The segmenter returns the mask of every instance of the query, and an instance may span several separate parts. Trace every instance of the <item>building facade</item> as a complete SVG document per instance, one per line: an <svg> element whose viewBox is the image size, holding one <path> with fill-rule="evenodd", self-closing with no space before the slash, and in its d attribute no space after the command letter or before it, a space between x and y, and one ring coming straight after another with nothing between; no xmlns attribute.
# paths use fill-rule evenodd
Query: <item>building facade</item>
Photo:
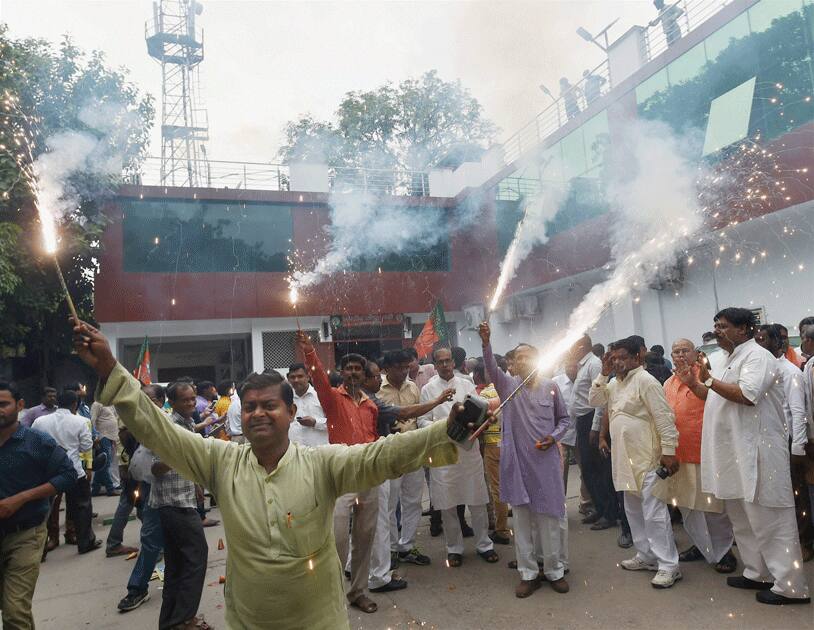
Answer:
<svg viewBox="0 0 814 630"><path fill-rule="evenodd" d="M96 284L96 317L127 367L133 366L143 337L149 337L158 380L165 381L184 374L211 380L237 380L253 369L284 368L296 358L292 341L297 319L320 340L319 349L327 365L349 350L374 355L386 349L411 345L436 300L445 307L451 339L473 355L480 354L475 325L496 282L499 267L528 201L550 184L567 187L567 199L546 227L547 240L524 261L492 320L496 348L506 349L521 341L543 344L566 328L569 315L594 285L606 278L612 261L608 237L613 218L606 191L608 151L622 145L632 120L656 120L667 124L675 135L698 138L697 162L728 180L717 208L706 217L704 244L683 252L675 269L610 306L590 334L601 343L634 333L666 346L678 336L699 341L718 309L732 305L750 305L765 319L793 326L813 309L805 297L806 280L814 266L814 188L809 180L814 144L814 6L810 0L734 0L708 16L659 53L642 54L635 62L610 55L613 83L541 134L490 152L480 162L432 172L416 186L377 196L382 207L408 209L420 223L428 212L445 216L448 229L433 246L417 248L406 242L398 255L356 258L326 281L303 293L295 313L288 299L287 278L292 268L310 268L328 251L331 198L338 193L312 169L299 187L293 172L287 191L268 191L239 188L165 188L135 183L124 187L108 209L110 220ZM629 50L625 38L641 35L631 30L611 50Z"/></svg>

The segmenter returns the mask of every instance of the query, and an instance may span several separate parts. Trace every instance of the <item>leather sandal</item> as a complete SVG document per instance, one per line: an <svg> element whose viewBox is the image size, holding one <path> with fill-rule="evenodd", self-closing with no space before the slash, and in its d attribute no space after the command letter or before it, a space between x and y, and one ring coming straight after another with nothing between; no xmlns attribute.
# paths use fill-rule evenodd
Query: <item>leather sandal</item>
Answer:
<svg viewBox="0 0 814 630"><path fill-rule="evenodd" d="M704 557L701 551L697 548L698 547L694 545L689 548L683 552L679 553L679 560L682 562L687 562L700 560Z"/></svg>
<svg viewBox="0 0 814 630"><path fill-rule="evenodd" d="M373 613L377 611L378 607L376 603L365 595L360 595L356 600L350 603L351 606L360 610L366 613Z"/></svg>
<svg viewBox="0 0 814 630"><path fill-rule="evenodd" d="M724 574L733 573L736 569L738 564L736 558L730 550L723 556L719 562L714 565L714 570L719 573Z"/></svg>
<svg viewBox="0 0 814 630"><path fill-rule="evenodd" d="M449 567L460 567L462 563L462 555L455 553L449 553L447 557L447 563Z"/></svg>
<svg viewBox="0 0 814 630"><path fill-rule="evenodd" d="M487 551L481 552L479 550L478 554L483 560L489 563L495 563L499 561L499 557L497 553L492 549Z"/></svg>

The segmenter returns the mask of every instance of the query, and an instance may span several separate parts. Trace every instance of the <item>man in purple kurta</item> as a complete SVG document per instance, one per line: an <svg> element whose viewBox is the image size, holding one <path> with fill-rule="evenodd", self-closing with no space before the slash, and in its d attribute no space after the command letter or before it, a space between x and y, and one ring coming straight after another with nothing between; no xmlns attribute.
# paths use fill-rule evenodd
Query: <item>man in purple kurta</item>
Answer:
<svg viewBox="0 0 814 630"><path fill-rule="evenodd" d="M502 410L502 438L500 468L500 499L512 505L517 566L522 578L515 592L518 597L527 597L540 587L541 578L535 546L542 548L545 576L556 592L565 593L569 588L564 576L561 522L565 517L565 499L560 456L556 443L566 432L571 418L556 383L535 375ZM538 358L537 350L532 346L521 343L515 350L515 377L504 373L497 366L490 343L490 329L488 323L482 323L479 330L483 345L483 355L486 369L501 399L505 400L533 370Z"/></svg>

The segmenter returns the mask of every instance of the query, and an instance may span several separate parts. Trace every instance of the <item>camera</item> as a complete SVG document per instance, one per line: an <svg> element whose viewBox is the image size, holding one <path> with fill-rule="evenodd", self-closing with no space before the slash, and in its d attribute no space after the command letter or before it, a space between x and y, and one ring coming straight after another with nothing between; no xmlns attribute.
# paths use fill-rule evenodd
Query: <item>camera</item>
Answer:
<svg viewBox="0 0 814 630"><path fill-rule="evenodd" d="M668 468L662 465L663 466L661 466L655 470L655 472L661 479L665 479L669 477L671 473L670 472Z"/></svg>
<svg viewBox="0 0 814 630"><path fill-rule="evenodd" d="M487 401L477 396L467 395L464 400L463 405L463 410L456 416L455 421L447 430L448 436L459 444L463 448L467 450L471 448L474 442L467 439L475 430L469 428L468 424L473 424L476 429L484 420L488 409L488 405Z"/></svg>

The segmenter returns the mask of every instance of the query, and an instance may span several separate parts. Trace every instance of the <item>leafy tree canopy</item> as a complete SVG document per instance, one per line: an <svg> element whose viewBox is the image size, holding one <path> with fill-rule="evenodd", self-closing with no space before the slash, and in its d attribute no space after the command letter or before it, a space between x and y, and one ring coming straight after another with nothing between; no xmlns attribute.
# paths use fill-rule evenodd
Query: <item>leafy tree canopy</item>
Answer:
<svg viewBox="0 0 814 630"><path fill-rule="evenodd" d="M48 376L50 354L70 350L67 311L50 256L45 255L31 182L25 173L31 163L25 146L30 145L33 159L47 149L48 139L61 132L72 131L86 134L120 157L125 170L135 168L144 155L154 115L153 98L141 94L129 80L125 69L111 69L101 52L84 53L66 36L58 46L39 39L16 40L9 37L6 26L0 23L0 320L4 321L0 355L34 357L42 374ZM101 236L106 222L102 209L106 197L113 193L121 175L101 175L87 171L74 173L68 182L79 203L61 220L59 260L81 317L93 318L93 283ZM102 132L93 119L105 118L110 111L119 112L114 119L106 121Z"/></svg>
<svg viewBox="0 0 814 630"><path fill-rule="evenodd" d="M370 91L353 91L346 94L336 111L334 120L319 121L309 114L290 122L285 126L286 144L280 151L280 156L285 162L314 161L325 163L332 167L354 167L423 170L434 165L451 150L462 145L487 145L498 131L497 127L483 116L482 106L459 81L449 82L442 80L434 69L415 79L407 79L395 86L389 83Z"/></svg>

